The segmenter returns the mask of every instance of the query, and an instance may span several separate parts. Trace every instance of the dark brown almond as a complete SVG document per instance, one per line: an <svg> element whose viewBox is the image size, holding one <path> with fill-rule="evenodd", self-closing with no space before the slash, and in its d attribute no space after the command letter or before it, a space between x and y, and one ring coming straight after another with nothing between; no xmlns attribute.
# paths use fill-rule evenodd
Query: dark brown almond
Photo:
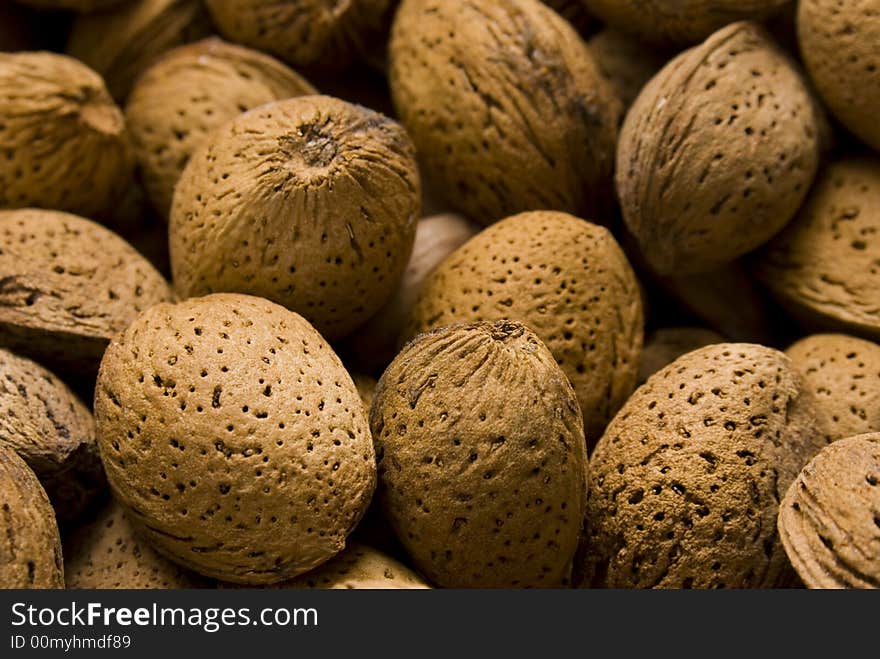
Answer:
<svg viewBox="0 0 880 659"><path fill-rule="evenodd" d="M276 55L292 65L310 71L324 71L341 69L368 55L386 35L396 2L389 0L348 0L343 3L329 3L324 0L300 0L296 2L278 2L274 0L206 0L206 4L218 29L228 39Z"/></svg>

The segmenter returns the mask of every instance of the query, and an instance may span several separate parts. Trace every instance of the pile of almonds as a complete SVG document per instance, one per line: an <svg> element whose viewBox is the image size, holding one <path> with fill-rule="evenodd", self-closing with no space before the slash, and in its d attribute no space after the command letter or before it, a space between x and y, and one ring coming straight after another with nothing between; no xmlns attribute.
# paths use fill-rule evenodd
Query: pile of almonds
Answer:
<svg viewBox="0 0 880 659"><path fill-rule="evenodd" d="M15 0L0 10L0 588L843 588L880 588L880 99L880 0L461 0Z"/></svg>

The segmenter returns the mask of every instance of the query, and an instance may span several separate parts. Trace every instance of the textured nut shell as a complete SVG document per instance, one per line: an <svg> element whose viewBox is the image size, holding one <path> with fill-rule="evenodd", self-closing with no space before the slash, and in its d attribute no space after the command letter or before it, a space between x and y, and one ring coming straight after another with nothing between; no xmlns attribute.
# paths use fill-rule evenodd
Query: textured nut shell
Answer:
<svg viewBox="0 0 880 659"><path fill-rule="evenodd" d="M527 324L550 350L575 389L584 419L587 439L594 444L609 421L631 393L635 385L643 336L643 312L638 284L627 259L608 230L563 213L536 211L508 218L486 229L452 254L429 276L413 309L404 336L459 322L513 319Z"/></svg>
<svg viewBox="0 0 880 659"><path fill-rule="evenodd" d="M399 285L389 301L348 339L346 347L358 364L371 371L383 371L397 353L398 341L412 307L415 303L424 281L445 258L475 235L479 229L477 225L455 214L440 214L420 219L417 224L412 253Z"/></svg>
<svg viewBox="0 0 880 659"><path fill-rule="evenodd" d="M108 210L123 194L131 179L133 159L122 112L114 103L99 75L71 57L44 52L0 54L0 152L4 157L0 163L0 208L16 208L34 206L77 212L88 215Z"/></svg>
<svg viewBox="0 0 880 659"><path fill-rule="evenodd" d="M9 447L0 444L0 589L29 588L56 589L64 586L61 542L53 510L45 493L36 476L22 459Z"/></svg>
<svg viewBox="0 0 880 659"><path fill-rule="evenodd" d="M306 96L264 105L223 126L194 154L176 189L170 223L170 244L175 286L182 297L224 291L254 294L268 298L304 315L329 340L339 339L360 325L388 299L400 279L410 255L419 211L420 185L411 141L398 123L368 109L325 96Z"/></svg>
<svg viewBox="0 0 880 659"><path fill-rule="evenodd" d="M170 51L144 73L132 90L126 106L126 118L145 185L155 208L162 216L167 217L171 204L175 186L189 158L213 130L245 111L272 101L315 92L314 88L299 75L275 59L257 51L226 43L215 37L182 47Z"/></svg>
<svg viewBox="0 0 880 659"><path fill-rule="evenodd" d="M582 0L588 9L609 25L632 34L638 38L660 43L692 44L704 39L717 30L730 23L743 20L763 20L780 11L791 0Z"/></svg>
<svg viewBox="0 0 880 659"><path fill-rule="evenodd" d="M394 3L390 0L348 0L343 3L329 3L324 0L300 0L296 2L279 2L275 0L206 0L206 4L219 31L228 39L271 53L298 67L321 70L342 68L367 54L374 41L378 40L386 29Z"/></svg>
<svg viewBox="0 0 880 659"><path fill-rule="evenodd" d="M643 87L662 67L668 59L663 53L651 48L641 41L617 30L606 28L594 35L588 42L591 51L601 74L611 85L617 97L621 99L625 108L630 107Z"/></svg>
<svg viewBox="0 0 880 659"><path fill-rule="evenodd" d="M70 10L83 13L90 12L106 8L116 4L120 4L125 0L16 0L18 3L33 7L44 9L57 9Z"/></svg>
<svg viewBox="0 0 880 659"><path fill-rule="evenodd" d="M875 149L880 150L880 126L876 120L880 109L880 17L880 2L876 0L850 0L846 2L831 0L801 0L798 4L797 26L800 50L808 72L826 103L837 118L850 130Z"/></svg>
<svg viewBox="0 0 880 659"><path fill-rule="evenodd" d="M213 30L202 0L131 0L103 12L80 16L74 21L67 46L68 53L92 67L105 78L110 93L118 100L124 100L140 75L163 53L179 45L197 40L209 35Z"/></svg>
<svg viewBox="0 0 880 659"><path fill-rule="evenodd" d="M66 589L172 589L195 588L203 585L200 579L159 554L146 542L137 536L119 504L113 500L95 520L77 530L64 544Z"/></svg>
<svg viewBox="0 0 880 659"><path fill-rule="evenodd" d="M808 588L851 588L880 589L880 498L880 433L871 433L840 440L825 448L806 466L788 490L779 508L778 527L782 543L794 568Z"/></svg>
<svg viewBox="0 0 880 659"><path fill-rule="evenodd" d="M551 209L602 216L609 192L621 105L608 84L599 73L589 50L567 22L537 0L511 0L502 3L485 0L403 0L395 19L390 48L390 81L395 107L414 140L427 179L455 210L486 224L518 212L536 209Z"/></svg>
<svg viewBox="0 0 880 659"><path fill-rule="evenodd" d="M783 494L805 463L827 443L825 421L817 409L815 399L787 357L778 351L753 344L717 344L686 354L650 378L629 400L605 432L591 458L591 478L587 512L585 583L609 587L710 588L774 587L786 583L787 561L776 532L776 513Z"/></svg>
<svg viewBox="0 0 880 659"><path fill-rule="evenodd" d="M75 521L106 487L106 481L97 448L93 415L67 386L38 364L0 348L0 443L16 451L36 474L47 493L60 523Z"/></svg>
<svg viewBox="0 0 880 659"><path fill-rule="evenodd" d="M793 222L757 256L756 273L773 295L808 327L843 331L880 340L880 268L876 260L879 243L875 235L880 229L880 158L853 158L830 163L821 174L807 201Z"/></svg>
<svg viewBox="0 0 880 659"><path fill-rule="evenodd" d="M648 261L659 274L694 274L718 267L766 242L793 217L808 191L818 166L819 148L817 109L795 65L770 39L764 30L750 23L738 23L719 30L704 43L681 54L664 67L643 90L627 115L618 146L617 188L626 225L637 239Z"/></svg>
<svg viewBox="0 0 880 659"><path fill-rule="evenodd" d="M293 580L279 585L284 588L311 589L426 589L431 588L420 576L394 559L374 549L358 543L352 543L339 555L316 569Z"/></svg>
<svg viewBox="0 0 880 659"><path fill-rule="evenodd" d="M829 418L831 435L834 440L871 432L880 432L880 346L872 342L841 334L820 334L804 338L787 349L786 353L803 375L808 386L813 390L818 404L822 406Z"/></svg>
<svg viewBox="0 0 880 659"><path fill-rule="evenodd" d="M374 453L365 412L355 386L331 348L302 317L270 302L250 296L218 294L174 304L158 304L143 314L109 347L101 364L95 398L98 441L110 485L136 530L162 553L201 574L236 583L265 584L292 578L321 564L344 548L346 538L368 506L376 481Z"/></svg>
<svg viewBox="0 0 880 659"><path fill-rule="evenodd" d="M582 420L573 389L547 349L533 333L519 323L503 321L445 327L420 336L406 347L381 377L369 419L378 456L380 504L417 568L435 584L445 587L496 587L559 586L568 575L583 517L587 462Z"/></svg>
<svg viewBox="0 0 880 659"><path fill-rule="evenodd" d="M0 211L0 316L0 345L44 363L60 364L64 369L95 368L111 338L128 325L140 311L171 297L170 287L152 265L116 234L93 222L73 215L52 211L25 209L13 211Z"/></svg>
<svg viewBox="0 0 880 659"><path fill-rule="evenodd" d="M714 331L696 327L674 327L656 330L645 342L641 355L637 380L638 384L642 384L652 375L683 355L708 345L724 342L724 338Z"/></svg>

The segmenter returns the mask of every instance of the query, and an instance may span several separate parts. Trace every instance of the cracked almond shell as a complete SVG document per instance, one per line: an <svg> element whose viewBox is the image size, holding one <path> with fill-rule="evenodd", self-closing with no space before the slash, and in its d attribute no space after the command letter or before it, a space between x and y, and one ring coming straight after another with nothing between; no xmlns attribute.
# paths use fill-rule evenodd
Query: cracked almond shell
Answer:
<svg viewBox="0 0 880 659"><path fill-rule="evenodd" d="M623 252L608 229L560 212L535 211L516 215L488 227L446 258L426 280L415 305L411 309L403 338L454 323L511 319L527 324L548 348L575 389L584 421L587 440L593 445L617 410L623 405L635 386L643 337L644 317L638 282Z"/></svg>
<svg viewBox="0 0 880 659"><path fill-rule="evenodd" d="M587 509L582 583L596 587L625 588L755 588L788 585L792 575L776 531L776 516L780 500L801 469L829 441L825 421L808 386L783 353L760 345L716 344L686 354L651 377L625 404L603 435L591 457L591 475Z"/></svg>
<svg viewBox="0 0 880 659"><path fill-rule="evenodd" d="M808 463L789 488L779 508L778 527L782 543L793 566L807 587L815 589L840 589L845 588L880 589L880 433L871 433L839 440L824 449Z"/></svg>
<svg viewBox="0 0 880 659"><path fill-rule="evenodd" d="M54 513L47 496L35 474L19 456L8 446L0 445L0 589L56 589L64 587L64 577L60 537Z"/></svg>
<svg viewBox="0 0 880 659"><path fill-rule="evenodd" d="M876 150L880 150L880 124L876 121L880 110L880 2L876 0L849 0L845 2L834 0L802 0L798 3L797 26L800 51L807 69L821 96L836 118L857 136Z"/></svg>
<svg viewBox="0 0 880 659"><path fill-rule="evenodd" d="M404 0L396 14L390 47L390 83L395 107L415 142L426 180L453 209L485 224L522 211L546 208L602 218L611 196L611 182L621 103L599 72L590 52L571 25L538 0L490 1Z"/></svg>
<svg viewBox="0 0 880 659"><path fill-rule="evenodd" d="M517 322L501 321L448 326L421 335L405 347L381 377L370 414L371 428L378 456L380 505L417 569L440 587L559 587L568 576L583 518L587 467L583 422L573 389L549 351L535 334Z"/></svg>
<svg viewBox="0 0 880 659"><path fill-rule="evenodd" d="M757 275L778 301L806 326L812 329L846 332L877 340L880 336L880 265L877 261L878 233L880 229L880 159L872 157L842 159L832 162L821 172L808 200L793 221L756 256L755 265Z"/></svg>
<svg viewBox="0 0 880 659"><path fill-rule="evenodd" d="M412 145L401 125L372 110L326 96L307 96L266 104L219 128L192 157L176 188L170 223L170 248L175 287L183 297L223 291L247 293L268 298L302 314L329 340L341 339L370 317L391 296L404 271L411 252L420 205L420 184Z"/></svg>
<svg viewBox="0 0 880 659"><path fill-rule="evenodd" d="M60 524L75 522L106 488L106 482L96 443L94 422L91 412L63 382L39 364L0 348L0 443L15 450L36 474L48 495Z"/></svg>
<svg viewBox="0 0 880 659"><path fill-rule="evenodd" d="M610 26L629 33L640 39L663 44L676 44L689 45L704 39L717 30L733 22L747 20L764 20L779 12L791 0L582 0L588 10Z"/></svg>
<svg viewBox="0 0 880 659"><path fill-rule="evenodd" d="M255 585L277 583L309 571L337 554L367 508L376 483L375 457L365 411L354 384L328 343L300 316L264 299L244 295L217 294L173 304L158 304L142 314L109 346L101 363L95 397L98 442L110 486L136 531L161 553L195 572L225 581Z"/></svg>
<svg viewBox="0 0 880 659"><path fill-rule="evenodd" d="M121 198L130 182L134 161L122 112L115 104L98 74L73 58L46 52L0 53L0 156L0 208L44 207L90 215L109 211Z"/></svg>
<svg viewBox="0 0 880 659"><path fill-rule="evenodd" d="M171 50L145 72L134 86L126 105L126 118L145 187L156 210L164 217L168 217L175 186L192 153L205 141L212 131L244 112L269 102L316 92L306 80L277 60L260 52L226 43L215 37Z"/></svg>
<svg viewBox="0 0 880 659"><path fill-rule="evenodd" d="M880 431L880 346L873 342L842 334L818 334L801 339L787 349L786 353L803 375L808 386L814 391L817 402L825 411L830 421L831 436L834 440L861 434Z"/></svg>
<svg viewBox="0 0 880 659"><path fill-rule="evenodd" d="M391 0L348 0L344 2L328 2L324 0L299 0L295 2L279 2L275 0L206 0L206 5L219 31L228 39L276 55L292 65L307 70L327 70L340 69L365 57L386 32L395 3Z"/></svg>
<svg viewBox="0 0 880 659"><path fill-rule="evenodd" d="M171 288L154 267L119 236L98 224L80 217L60 212L34 209L0 212L0 345L60 371L82 373L95 370L108 343L144 309L171 298Z"/></svg>
<svg viewBox="0 0 880 659"><path fill-rule="evenodd" d="M138 77L163 53L177 46L207 37L214 31L202 0L129 0L105 11L79 16L73 23L67 45L67 53L91 66L103 76L113 97L121 102L126 98Z"/></svg>
<svg viewBox="0 0 880 659"><path fill-rule="evenodd" d="M808 192L819 163L819 123L817 107L795 65L761 28L751 23L736 23L716 32L702 44L682 53L665 66L644 88L626 117L618 147L617 188L625 223L638 241L645 258L659 274L695 274L719 267L765 243L794 216Z"/></svg>
<svg viewBox="0 0 880 659"><path fill-rule="evenodd" d="M76 530L64 543L65 575L65 588L70 589L178 589L197 588L203 586L202 580L159 554L144 540L138 536L118 503L112 500L94 520Z"/></svg>

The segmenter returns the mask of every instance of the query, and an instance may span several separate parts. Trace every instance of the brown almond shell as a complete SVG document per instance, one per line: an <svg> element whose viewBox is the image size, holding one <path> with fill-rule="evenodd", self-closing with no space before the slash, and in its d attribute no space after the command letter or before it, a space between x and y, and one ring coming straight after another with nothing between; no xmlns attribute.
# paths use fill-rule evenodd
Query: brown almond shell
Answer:
<svg viewBox="0 0 880 659"><path fill-rule="evenodd" d="M390 84L395 107L415 142L426 180L451 208L485 225L516 213L540 208L570 212L601 221L606 221L621 103L597 69L591 53L572 26L538 0L447 2L443 0L404 0L396 14L390 47Z"/></svg>
<svg viewBox="0 0 880 659"><path fill-rule="evenodd" d="M101 77L94 71L73 58L48 52L0 53L0 155L0 208L43 207L89 215L107 213L122 197L130 183L134 161L123 114L110 96Z"/></svg>
<svg viewBox="0 0 880 659"><path fill-rule="evenodd" d="M591 479L582 552L581 584L608 588L763 588L789 585L795 582L776 530L776 514L782 497L805 463L829 442L826 421L808 387L785 354L764 346L726 343L709 346L686 354L652 376L627 402L607 429L591 457Z"/></svg>
<svg viewBox="0 0 880 659"><path fill-rule="evenodd" d="M875 0L850 0L844 3L833 0L800 0L797 10L797 29L800 51L806 67L822 98L832 112L846 127L874 149L880 151L880 124L876 121L880 108L880 52L877 45L880 41L880 8Z"/></svg>
<svg viewBox="0 0 880 659"><path fill-rule="evenodd" d="M880 265L877 261L877 234L880 229L880 159L873 157L849 157L830 162L822 171L808 199L793 221L756 256L754 263L756 275L778 301L811 331L835 331L853 334L876 340L880 339Z"/></svg>
<svg viewBox="0 0 880 659"><path fill-rule="evenodd" d="M176 187L170 222L170 250L175 287L182 297L225 291L245 293L268 298L302 314L329 340L341 339L370 317L390 297L401 278L411 252L419 212L420 183L412 144L401 125L374 111L327 96L304 96L263 105L222 126L195 152Z"/></svg>
<svg viewBox="0 0 880 659"><path fill-rule="evenodd" d="M64 577L61 542L54 512L47 496L34 473L12 448L0 444L0 589L58 589L64 587Z"/></svg>
<svg viewBox="0 0 880 659"><path fill-rule="evenodd" d="M0 348L0 442L16 451L36 474L50 499L58 521L62 526L76 522L106 489L106 482L96 443L94 420L90 411L70 389L53 374L35 362Z"/></svg>
<svg viewBox="0 0 880 659"><path fill-rule="evenodd" d="M165 557L202 575L230 582L257 585L277 583L307 572L339 553L370 502L376 481L375 457L365 411L354 384L333 350L303 317L261 298L234 294L216 294L172 304L157 304L142 314L107 348L99 373L95 401L98 442L110 486L135 530Z"/></svg>
<svg viewBox="0 0 880 659"><path fill-rule="evenodd" d="M389 0L349 0L344 3L329 3L324 0L300 0L296 2L278 2L274 0L206 0L206 5L219 31L228 39L275 55L292 65L307 71L330 72L344 68L368 56L387 35L387 31L396 2Z"/></svg>
<svg viewBox="0 0 880 659"><path fill-rule="evenodd" d="M789 347L786 353L803 375L807 384L814 392L817 403L822 406L830 420L831 437L835 440L861 434L880 431L880 344L843 334L818 334L805 337Z"/></svg>
<svg viewBox="0 0 880 659"><path fill-rule="evenodd" d="M816 174L819 156L819 125L816 107L799 72L786 54L774 44L763 29L751 23L737 23L721 29L704 42L672 59L645 87L628 113L618 146L617 189L625 223L638 241L645 258L659 274L695 274L717 268L760 246L785 226L798 210Z"/></svg>
<svg viewBox="0 0 880 659"><path fill-rule="evenodd" d="M164 55L140 77L129 96L125 111L144 185L155 208L162 216L167 218L172 201L175 186L192 154L207 138L212 131L242 113L271 101L316 93L310 83L278 60L257 51L227 43L217 38L211 38L173 49Z"/></svg>
<svg viewBox="0 0 880 659"><path fill-rule="evenodd" d="M64 372L86 373L95 371L105 349L112 338L121 331L143 310L157 303L171 299L172 293L168 284L155 268L118 235L94 222L71 214L33 209L0 211L0 317L0 345Z"/></svg>
<svg viewBox="0 0 880 659"><path fill-rule="evenodd" d="M860 435L837 441L824 449L807 465L788 489L779 509L778 526L780 537L793 566L807 587L814 589L880 589L880 482L880 433Z"/></svg>
<svg viewBox="0 0 880 659"><path fill-rule="evenodd" d="M644 315L638 283L627 259L609 230L562 212L534 211L513 216L488 227L446 258L426 280L408 318L402 338L411 338L419 333L455 323L511 319L529 326L549 349L574 388L584 420L586 437L592 447L610 420L634 390L643 340Z"/></svg>
<svg viewBox="0 0 880 659"><path fill-rule="evenodd" d="M80 527L64 541L65 568L65 584L67 589L184 589L204 587L204 580L172 562L158 553L136 533L119 504L114 499L89 523Z"/></svg>
<svg viewBox="0 0 880 659"><path fill-rule="evenodd" d="M582 521L588 467L583 422L573 389L551 354L534 333L515 321L451 325L421 335L405 347L380 379L371 411L371 429L377 449L379 476L378 501L416 567L433 583L442 587L559 587L567 580Z"/></svg>

